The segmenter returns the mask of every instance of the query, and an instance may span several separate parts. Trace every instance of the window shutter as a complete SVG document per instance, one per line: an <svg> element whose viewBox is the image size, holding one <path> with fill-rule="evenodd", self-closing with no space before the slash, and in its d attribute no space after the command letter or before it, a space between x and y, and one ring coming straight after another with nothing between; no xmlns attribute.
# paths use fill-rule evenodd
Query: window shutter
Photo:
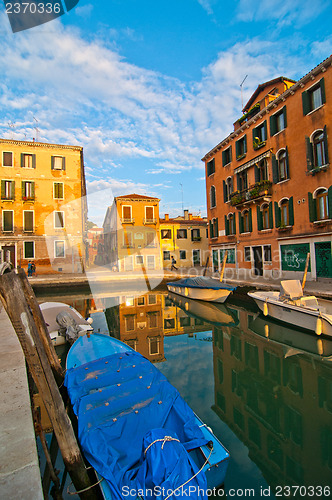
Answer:
<svg viewBox="0 0 332 500"><path fill-rule="evenodd" d="M290 178L289 171L289 161L288 148L287 145L285 149L286 153L286 178L288 179Z"/></svg>
<svg viewBox="0 0 332 500"><path fill-rule="evenodd" d="M31 185L31 197L34 201L35 197L35 182L32 182Z"/></svg>
<svg viewBox="0 0 332 500"><path fill-rule="evenodd" d="M34 154L32 154L32 168L34 168L35 170L36 166L36 155Z"/></svg>
<svg viewBox="0 0 332 500"><path fill-rule="evenodd" d="M235 213L234 213L232 218L233 230L233 234L236 234L236 220ZM332 211L331 212L332 214Z"/></svg>
<svg viewBox="0 0 332 500"><path fill-rule="evenodd" d="M269 228L272 229L273 227L273 206L271 201L269 204Z"/></svg>
<svg viewBox="0 0 332 500"><path fill-rule="evenodd" d="M22 199L26 196L25 191L25 181L21 181L21 191Z"/></svg>
<svg viewBox="0 0 332 500"><path fill-rule="evenodd" d="M324 136L324 141L325 157L325 161L327 165L329 162L328 149L327 132L327 128L325 124L323 132Z"/></svg>
<svg viewBox="0 0 332 500"><path fill-rule="evenodd" d="M272 155L272 167L273 179L273 183L275 183L275 184L279 182L278 168L277 159L276 161L276 157L273 153Z"/></svg>
<svg viewBox="0 0 332 500"><path fill-rule="evenodd" d="M216 218L215 221L215 236L217 237L219 236L218 223L218 218Z"/></svg>
<svg viewBox="0 0 332 500"><path fill-rule="evenodd" d="M222 151L222 165L225 166L226 164L226 155L225 151Z"/></svg>
<svg viewBox="0 0 332 500"><path fill-rule="evenodd" d="M263 126L264 124L265 141L267 138L267 121L265 120Z"/></svg>
<svg viewBox="0 0 332 500"><path fill-rule="evenodd" d="M54 170L54 156L51 156L51 170Z"/></svg>
<svg viewBox="0 0 332 500"><path fill-rule="evenodd" d="M321 95L322 102L323 104L326 103L326 99L325 86L324 78L322 78L319 83L320 83Z"/></svg>
<svg viewBox="0 0 332 500"><path fill-rule="evenodd" d="M310 222L312 222L316 221L317 217L316 210L316 200L313 199L313 196L311 192L308 192L308 196L309 214L309 218Z"/></svg>
<svg viewBox="0 0 332 500"><path fill-rule="evenodd" d="M244 139L244 153L248 152L247 151L247 137L245 134L243 141Z"/></svg>
<svg viewBox="0 0 332 500"><path fill-rule="evenodd" d="M280 227L281 214L280 213L280 208L277 202L275 200L274 204L275 214L275 224L276 228Z"/></svg>
<svg viewBox="0 0 332 500"><path fill-rule="evenodd" d="M332 218L332 186L330 186L328 190L328 216L331 220Z"/></svg>
<svg viewBox="0 0 332 500"><path fill-rule="evenodd" d="M224 202L228 201L227 200L227 192L226 187L226 183L223 179L223 190Z"/></svg>
<svg viewBox="0 0 332 500"><path fill-rule="evenodd" d="M62 159L62 170L66 170L66 161L64 160L66 160L64 156Z"/></svg>
<svg viewBox="0 0 332 500"><path fill-rule="evenodd" d="M257 225L258 231L261 231L262 229L262 214L259 206L257 206Z"/></svg>
<svg viewBox="0 0 332 500"><path fill-rule="evenodd" d="M253 145L255 145L256 140L255 138L257 134L256 130L258 129L256 127L252 129L252 134L253 138L252 136L253 140Z"/></svg>
<svg viewBox="0 0 332 500"><path fill-rule="evenodd" d="M226 236L229 235L229 221L226 215L224 216L225 222L225 232Z"/></svg>
<svg viewBox="0 0 332 500"><path fill-rule="evenodd" d="M238 212L239 224L239 233L243 233L243 221L242 216L240 212Z"/></svg>
<svg viewBox="0 0 332 500"><path fill-rule="evenodd" d="M306 145L306 152L307 170L309 171L313 169L313 150L312 145L308 136L305 137Z"/></svg>
<svg viewBox="0 0 332 500"><path fill-rule="evenodd" d="M231 163L232 160L232 146L230 146L229 149L229 159Z"/></svg>
<svg viewBox="0 0 332 500"><path fill-rule="evenodd" d="M24 153L21 153L21 166L23 169L24 165Z"/></svg>
<svg viewBox="0 0 332 500"><path fill-rule="evenodd" d="M259 169L258 168L257 164L254 164L254 168L255 180L256 183L260 181Z"/></svg>
<svg viewBox="0 0 332 500"><path fill-rule="evenodd" d="M253 209L249 208L249 232L252 232L252 210Z"/></svg>
<svg viewBox="0 0 332 500"><path fill-rule="evenodd" d="M302 94L302 100L303 110L303 114L304 116L308 114L310 111L310 100L309 95L307 91L304 91Z"/></svg>
<svg viewBox="0 0 332 500"><path fill-rule="evenodd" d="M237 190L241 191L241 184L240 177L239 173L235 174L237 175Z"/></svg>
<svg viewBox="0 0 332 500"><path fill-rule="evenodd" d="M277 131L276 126L276 117L277 116L273 115L271 116L270 117L270 134L271 136L275 135Z"/></svg>
<svg viewBox="0 0 332 500"><path fill-rule="evenodd" d="M5 181L3 180L1 180L1 199L5 199Z"/></svg>
<svg viewBox="0 0 332 500"><path fill-rule="evenodd" d="M210 236L210 238L213 238L213 225L211 219L209 222Z"/></svg>
<svg viewBox="0 0 332 500"><path fill-rule="evenodd" d="M294 212L293 197L291 197L290 196L288 205L289 213L289 225L293 226L294 224Z"/></svg>
<svg viewBox="0 0 332 500"><path fill-rule="evenodd" d="M11 181L11 190L12 194L11 199L14 200L15 200L15 181Z"/></svg>
<svg viewBox="0 0 332 500"><path fill-rule="evenodd" d="M233 175L231 178L231 192L232 194L234 190L233 179Z"/></svg>
<svg viewBox="0 0 332 500"><path fill-rule="evenodd" d="M283 113L284 123L284 128L288 127L287 126L287 119L286 104L282 109Z"/></svg>
<svg viewBox="0 0 332 500"><path fill-rule="evenodd" d="M238 158L239 154L239 141L236 141L235 145L236 153L236 158Z"/></svg>

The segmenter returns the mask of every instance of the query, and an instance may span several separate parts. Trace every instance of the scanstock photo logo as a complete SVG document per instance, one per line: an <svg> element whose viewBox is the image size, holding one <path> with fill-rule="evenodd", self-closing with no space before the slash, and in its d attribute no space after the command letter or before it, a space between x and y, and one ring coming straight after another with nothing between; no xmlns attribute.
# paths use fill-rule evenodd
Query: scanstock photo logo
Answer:
<svg viewBox="0 0 332 500"><path fill-rule="evenodd" d="M15 0L11 1L3 0L13 33L29 29L43 24L63 15L73 9L79 2L79 0L36 0L32 1L22 0Z"/></svg>

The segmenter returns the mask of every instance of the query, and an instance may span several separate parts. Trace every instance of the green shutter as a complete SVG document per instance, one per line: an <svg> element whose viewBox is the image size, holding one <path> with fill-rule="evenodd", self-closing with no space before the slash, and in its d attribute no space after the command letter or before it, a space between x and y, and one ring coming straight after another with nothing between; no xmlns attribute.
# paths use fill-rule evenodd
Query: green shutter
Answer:
<svg viewBox="0 0 332 500"><path fill-rule="evenodd" d="M230 146L229 149L229 159L231 163L232 160L232 146Z"/></svg>
<svg viewBox="0 0 332 500"><path fill-rule="evenodd" d="M255 180L256 183L260 181L260 177L259 170L257 164L254 164L254 168Z"/></svg>
<svg viewBox="0 0 332 500"><path fill-rule="evenodd" d="M54 170L54 156L51 156L51 170Z"/></svg>
<svg viewBox="0 0 332 500"><path fill-rule="evenodd" d="M237 178L237 190L241 191L240 175L238 173L236 174Z"/></svg>
<svg viewBox="0 0 332 500"><path fill-rule="evenodd" d="M238 212L239 224L239 233L243 233L243 221L242 216L240 212Z"/></svg>
<svg viewBox="0 0 332 500"><path fill-rule="evenodd" d="M316 221L317 217L316 210L316 201L317 200L313 199L313 196L311 192L308 192L308 196L309 214L309 218L310 222L312 222Z"/></svg>
<svg viewBox="0 0 332 500"><path fill-rule="evenodd" d="M271 201L269 204L269 228L272 229L273 227L273 206Z"/></svg>
<svg viewBox="0 0 332 500"><path fill-rule="evenodd" d="M36 155L34 154L32 154L32 168L34 168L35 170L36 166Z"/></svg>
<svg viewBox="0 0 332 500"><path fill-rule="evenodd" d="M330 186L328 190L328 218L332 219L332 186Z"/></svg>
<svg viewBox="0 0 332 500"><path fill-rule="evenodd" d="M236 158L238 158L239 154L239 141L236 141L235 145L236 153Z"/></svg>
<svg viewBox="0 0 332 500"><path fill-rule="evenodd" d="M289 200L288 204L289 216L289 225L293 226L294 224L294 210L293 197L290 197Z"/></svg>
<svg viewBox="0 0 332 500"><path fill-rule="evenodd" d="M222 151L222 165L225 166L226 164L226 155L225 151Z"/></svg>
<svg viewBox="0 0 332 500"><path fill-rule="evenodd" d="M257 225L258 231L261 231L263 226L262 221L262 213L259 206L257 206Z"/></svg>
<svg viewBox="0 0 332 500"><path fill-rule="evenodd" d="M310 142L310 138L306 136L305 138L306 144L306 156L307 166L307 170L310 171L313 169L313 152L312 143Z"/></svg>
<svg viewBox="0 0 332 500"><path fill-rule="evenodd" d="M31 196L34 201L35 198L35 182L32 182L31 185Z"/></svg>
<svg viewBox="0 0 332 500"><path fill-rule="evenodd" d="M281 219L280 208L278 204L279 203L275 201L274 203L275 215L275 224L276 228L280 227Z"/></svg>
<svg viewBox="0 0 332 500"><path fill-rule="evenodd" d="M257 134L256 132L257 128L256 127L252 129L252 133L253 145L255 149L256 138L255 140L255 138Z"/></svg>
<svg viewBox="0 0 332 500"><path fill-rule="evenodd" d="M249 208L249 232L252 232L252 210L253 209Z"/></svg>
<svg viewBox="0 0 332 500"><path fill-rule="evenodd" d="M229 221L226 215L224 216L225 222L225 232L226 236L229 235Z"/></svg>
<svg viewBox="0 0 332 500"><path fill-rule="evenodd" d="M11 181L11 187L12 195L11 200L15 200L15 181Z"/></svg>
<svg viewBox="0 0 332 500"><path fill-rule="evenodd" d="M215 236L218 237L219 235L218 222L218 218L216 218L215 221L215 234L216 232Z"/></svg>
<svg viewBox="0 0 332 500"><path fill-rule="evenodd" d="M307 115L311 110L310 107L310 100L309 93L306 91L305 90L302 94L303 116Z"/></svg>
<svg viewBox="0 0 332 500"><path fill-rule="evenodd" d="M21 166L23 169L24 165L24 153L21 153Z"/></svg>
<svg viewBox="0 0 332 500"><path fill-rule="evenodd" d="M276 126L276 117L277 116L273 115L271 116L270 117L270 134L271 136L275 135L277 131Z"/></svg>
<svg viewBox="0 0 332 500"><path fill-rule="evenodd" d="M273 153L272 155L272 167L273 179L273 183L275 183L275 184L279 182L278 168L277 159L276 161L276 157Z"/></svg>
<svg viewBox="0 0 332 500"><path fill-rule="evenodd" d="M244 153L248 152L247 151L247 136L245 135L243 139L244 141Z"/></svg>
<svg viewBox="0 0 332 500"><path fill-rule="evenodd" d="M328 164L329 162L328 149L327 132L327 128L325 124L323 132L324 136L324 140L325 158L325 163Z"/></svg>
<svg viewBox="0 0 332 500"><path fill-rule="evenodd" d="M64 156L62 159L62 170L65 170L66 168L66 161L64 160L66 160Z"/></svg>
<svg viewBox="0 0 332 500"><path fill-rule="evenodd" d="M25 196L25 181L21 181L21 194L22 200Z"/></svg>
<svg viewBox="0 0 332 500"><path fill-rule="evenodd" d="M1 199L5 199L5 181L3 180L1 180Z"/></svg>
<svg viewBox="0 0 332 500"><path fill-rule="evenodd" d="M224 202L228 201L227 200L226 184L226 183L223 179L223 192Z"/></svg>
<svg viewBox="0 0 332 500"><path fill-rule="evenodd" d="M236 234L236 217L234 212L232 219L233 223L232 221L233 225L233 234ZM332 214L332 211L331 212Z"/></svg>
<svg viewBox="0 0 332 500"><path fill-rule="evenodd" d="M267 140L267 121L265 120L263 125L264 125L265 140Z"/></svg>
<svg viewBox="0 0 332 500"><path fill-rule="evenodd" d="M325 85L324 78L322 78L319 83L320 85L321 93L321 97L323 105L325 102L326 104L326 100Z"/></svg>
<svg viewBox="0 0 332 500"><path fill-rule="evenodd" d="M210 234L210 238L213 238L213 225L211 219L209 222Z"/></svg>
<svg viewBox="0 0 332 500"><path fill-rule="evenodd" d="M288 127L287 126L287 119L286 104L282 109L283 113L284 123L284 128Z"/></svg>
<svg viewBox="0 0 332 500"><path fill-rule="evenodd" d="M285 149L286 153L286 178L288 179L290 178L289 171L289 161L288 148L287 145Z"/></svg>

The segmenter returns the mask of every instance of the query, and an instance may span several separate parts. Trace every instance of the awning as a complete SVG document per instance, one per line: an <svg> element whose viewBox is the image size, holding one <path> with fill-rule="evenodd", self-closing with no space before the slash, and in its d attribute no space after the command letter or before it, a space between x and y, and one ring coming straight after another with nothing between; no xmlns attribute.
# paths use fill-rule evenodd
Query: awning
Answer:
<svg viewBox="0 0 332 500"><path fill-rule="evenodd" d="M261 160L270 156L270 150L269 150L256 157L252 159L248 162L234 169L234 174L236 174L244 170L261 161Z"/></svg>

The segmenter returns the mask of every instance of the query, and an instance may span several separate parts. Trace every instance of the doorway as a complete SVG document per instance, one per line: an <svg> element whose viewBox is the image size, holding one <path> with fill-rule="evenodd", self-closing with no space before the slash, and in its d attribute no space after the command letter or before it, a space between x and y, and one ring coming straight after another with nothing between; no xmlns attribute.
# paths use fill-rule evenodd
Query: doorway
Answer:
<svg viewBox="0 0 332 500"><path fill-rule="evenodd" d="M257 276L263 276L263 261L262 246L254 246L253 248L252 246L253 251L254 263L254 275Z"/></svg>
<svg viewBox="0 0 332 500"><path fill-rule="evenodd" d="M7 246L5 245L1 247L2 257L2 261L10 263L15 267L16 263L15 256L15 245L13 245Z"/></svg>
<svg viewBox="0 0 332 500"><path fill-rule="evenodd" d="M200 254L200 250L196 250L198 249L194 250L193 251L193 265L196 266L200 266L201 264Z"/></svg>
<svg viewBox="0 0 332 500"><path fill-rule="evenodd" d="M316 242L315 245L316 272L316 278L332 278L332 265L331 246L331 242L328 241L324 242Z"/></svg>

